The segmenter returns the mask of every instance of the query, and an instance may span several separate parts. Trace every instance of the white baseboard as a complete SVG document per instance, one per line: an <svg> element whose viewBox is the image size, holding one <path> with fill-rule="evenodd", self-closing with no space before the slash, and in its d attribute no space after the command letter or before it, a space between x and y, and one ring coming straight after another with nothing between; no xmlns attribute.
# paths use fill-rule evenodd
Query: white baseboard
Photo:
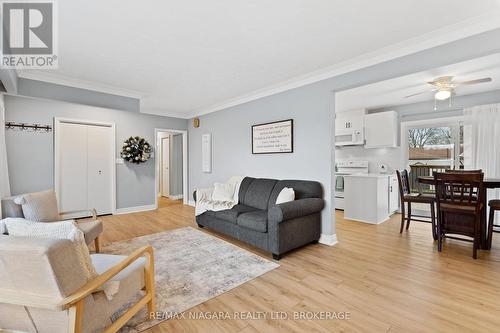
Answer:
<svg viewBox="0 0 500 333"><path fill-rule="evenodd" d="M131 207L122 208L116 209L115 213L114 214L116 215L132 213L139 212L154 210L156 209L156 207L153 203L152 205L148 205Z"/></svg>
<svg viewBox="0 0 500 333"><path fill-rule="evenodd" d="M169 195L169 199L174 200L176 200L183 199L183 195L181 194L179 195Z"/></svg>
<svg viewBox="0 0 500 333"><path fill-rule="evenodd" d="M325 245L332 246L333 246L338 243L338 242L336 234L331 235L321 234L318 242Z"/></svg>
<svg viewBox="0 0 500 333"><path fill-rule="evenodd" d="M195 207L195 201L193 200L189 200L188 203L189 206Z"/></svg>

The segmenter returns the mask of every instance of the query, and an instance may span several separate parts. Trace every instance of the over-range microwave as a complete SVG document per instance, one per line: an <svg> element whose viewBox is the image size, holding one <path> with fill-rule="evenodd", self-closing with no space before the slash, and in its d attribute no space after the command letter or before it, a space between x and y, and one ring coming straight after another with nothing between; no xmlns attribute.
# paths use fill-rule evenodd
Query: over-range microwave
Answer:
<svg viewBox="0 0 500 333"><path fill-rule="evenodd" d="M364 139L362 130L359 130L353 129L351 133L342 135L336 135L335 138L335 146L349 146L360 145L364 145Z"/></svg>

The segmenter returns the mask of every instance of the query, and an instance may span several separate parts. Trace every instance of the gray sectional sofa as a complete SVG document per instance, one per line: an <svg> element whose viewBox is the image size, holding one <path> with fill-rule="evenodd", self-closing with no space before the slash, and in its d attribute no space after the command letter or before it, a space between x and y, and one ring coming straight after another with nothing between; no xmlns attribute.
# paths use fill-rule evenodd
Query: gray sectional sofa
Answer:
<svg viewBox="0 0 500 333"><path fill-rule="evenodd" d="M319 240L321 229L321 212L324 207L323 191L320 183L313 181L291 180L258 179L249 177L244 177L239 190L239 203L231 209L219 211L208 211L196 217L196 221L199 227L206 227L230 236L264 250L272 253L274 259L279 260L282 254L294 249ZM295 192L295 201L275 205L279 193L285 187L293 188ZM196 201L196 191L193 197Z"/></svg>

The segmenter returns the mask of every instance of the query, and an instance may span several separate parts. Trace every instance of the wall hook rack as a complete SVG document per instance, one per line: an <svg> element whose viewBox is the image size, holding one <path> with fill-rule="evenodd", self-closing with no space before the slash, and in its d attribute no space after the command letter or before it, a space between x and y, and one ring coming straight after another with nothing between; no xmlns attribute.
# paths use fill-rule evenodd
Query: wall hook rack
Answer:
<svg viewBox="0 0 500 333"><path fill-rule="evenodd" d="M52 126L50 125L30 124L26 123L6 122L4 127L8 130L17 130L24 131L39 132L43 132L47 133L52 131Z"/></svg>

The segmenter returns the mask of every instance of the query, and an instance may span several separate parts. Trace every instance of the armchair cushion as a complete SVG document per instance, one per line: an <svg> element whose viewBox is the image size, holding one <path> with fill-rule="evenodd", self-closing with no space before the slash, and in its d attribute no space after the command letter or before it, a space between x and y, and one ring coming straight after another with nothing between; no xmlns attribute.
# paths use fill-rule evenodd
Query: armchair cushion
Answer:
<svg viewBox="0 0 500 333"><path fill-rule="evenodd" d="M268 215L269 221L277 222L281 222L287 220L308 215L319 212L324 208L324 203L323 199L317 198L305 198L307 199L302 199L284 203L273 206L269 209Z"/></svg>
<svg viewBox="0 0 500 333"><path fill-rule="evenodd" d="M39 222L49 222L58 221L60 218L57 203L56 193L52 190L47 190L49 191L38 192L21 195L14 199L14 202L22 207L22 211L24 216L27 220Z"/></svg>
<svg viewBox="0 0 500 333"><path fill-rule="evenodd" d="M107 303L107 309L109 316L110 316L118 310L142 289L145 287L144 272L144 268L146 264L145 258L141 257L128 266L106 283L105 285L119 286L119 290L114 294L112 298L108 298L105 294L99 292L94 294L94 298L102 298L102 301ZM101 274L122 261L127 258L126 256L106 254L92 254L91 257L92 262L98 274Z"/></svg>
<svg viewBox="0 0 500 333"><path fill-rule="evenodd" d="M88 245L92 243L103 231L103 225L101 221L99 220L95 220L93 221L85 221L77 222L77 225L79 229L83 231L86 244Z"/></svg>

